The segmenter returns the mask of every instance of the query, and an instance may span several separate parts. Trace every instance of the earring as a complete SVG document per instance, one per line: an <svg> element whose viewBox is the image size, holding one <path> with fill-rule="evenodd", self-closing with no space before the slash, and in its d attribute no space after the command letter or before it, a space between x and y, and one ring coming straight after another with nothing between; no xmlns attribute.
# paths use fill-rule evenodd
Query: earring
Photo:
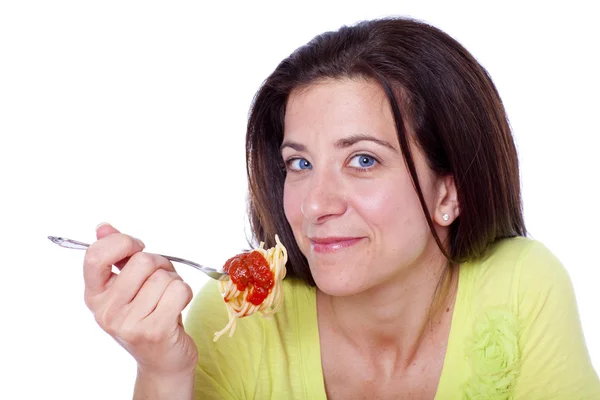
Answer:
<svg viewBox="0 0 600 400"><path fill-rule="evenodd" d="M442 216L442 218L444 221L448 221L449 219L449 215L446 213L445 212Z"/></svg>

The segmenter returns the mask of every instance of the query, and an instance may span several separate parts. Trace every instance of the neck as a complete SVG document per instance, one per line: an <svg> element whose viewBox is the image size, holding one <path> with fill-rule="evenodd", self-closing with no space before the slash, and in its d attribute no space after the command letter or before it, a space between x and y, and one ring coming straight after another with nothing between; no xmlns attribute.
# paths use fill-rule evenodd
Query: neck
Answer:
<svg viewBox="0 0 600 400"><path fill-rule="evenodd" d="M427 337L433 338L432 334L443 319L451 317L457 285L457 276L456 269L449 270L446 261L443 257L436 257L436 262L411 266L391 279L367 291L353 296L337 297L318 292L320 306L319 311L334 332L342 337L367 358L377 359L380 363L384 354L393 365L402 367L410 364Z"/></svg>

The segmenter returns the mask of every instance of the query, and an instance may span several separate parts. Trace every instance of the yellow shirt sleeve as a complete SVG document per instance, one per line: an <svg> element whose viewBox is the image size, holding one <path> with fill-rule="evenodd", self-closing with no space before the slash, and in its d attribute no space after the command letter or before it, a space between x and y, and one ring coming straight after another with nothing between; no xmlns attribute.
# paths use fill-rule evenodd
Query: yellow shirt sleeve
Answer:
<svg viewBox="0 0 600 400"><path fill-rule="evenodd" d="M262 326L259 315L254 315L238 320L236 330L232 339L227 335L222 336L217 342L213 342L213 334L223 329L228 322L227 312L216 281L209 281L194 298L187 315L185 324L186 332L195 340L199 353L199 357L195 379L195 398L204 400L239 399L253 399L257 380L259 363L261 358Z"/></svg>
<svg viewBox="0 0 600 400"><path fill-rule="evenodd" d="M538 242L532 240L532 245L522 259L516 270L518 290L516 289L520 330L521 369L515 387L515 399L600 399L600 383L597 375L592 366L585 343L573 288L567 272L561 263L548 249Z"/></svg>
<svg viewBox="0 0 600 400"><path fill-rule="evenodd" d="M195 297L188 312L185 325L187 333L194 339L198 348L199 356L195 379L195 398L199 400L228 399L251 399L322 400L326 399L321 367L319 338L316 314L316 296L315 289L297 280L286 278L283 282L284 300L281 308L273 317L265 318L258 313L239 319L233 337L223 336L215 343L212 336L227 324L228 320L226 308L215 280L208 282Z"/></svg>

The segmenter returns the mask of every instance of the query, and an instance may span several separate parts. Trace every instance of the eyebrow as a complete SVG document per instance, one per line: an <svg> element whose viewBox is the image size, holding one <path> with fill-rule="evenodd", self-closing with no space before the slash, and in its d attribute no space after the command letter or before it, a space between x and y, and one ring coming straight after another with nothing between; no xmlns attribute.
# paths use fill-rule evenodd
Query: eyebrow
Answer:
<svg viewBox="0 0 600 400"><path fill-rule="evenodd" d="M351 146L359 142L364 141L369 141L390 149L396 152L397 150L393 145L388 142L374 137L366 134L355 134L338 140L334 143L334 147L339 148L346 148ZM301 152L306 151L306 146L302 144L296 142L290 141L284 141L279 149L282 150L286 147L289 147L297 151Z"/></svg>

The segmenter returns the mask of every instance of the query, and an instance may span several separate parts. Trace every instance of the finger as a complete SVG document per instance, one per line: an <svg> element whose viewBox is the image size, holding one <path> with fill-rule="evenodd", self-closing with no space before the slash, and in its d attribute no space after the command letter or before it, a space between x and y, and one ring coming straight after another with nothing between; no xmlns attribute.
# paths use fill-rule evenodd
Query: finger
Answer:
<svg viewBox="0 0 600 400"><path fill-rule="evenodd" d="M119 233L114 233L103 237L91 245L87 250L84 259L84 277L86 292L92 296L104 292L108 284L114 279L115 275L112 271L112 265L134 254L143 250L144 245L141 241L130 236Z"/></svg>
<svg viewBox="0 0 600 400"><path fill-rule="evenodd" d="M138 252L131 256L129 260L107 290L107 296L109 296L112 305L121 306L130 303L135 297L146 281L160 269L174 273L176 273L170 261L163 257L152 253Z"/></svg>
<svg viewBox="0 0 600 400"><path fill-rule="evenodd" d="M144 283L135 297L129 305L129 315L132 320L139 321L146 317L155 310L159 302L167 288L173 280L181 280L180 276L174 272L167 271L161 268L155 271Z"/></svg>
<svg viewBox="0 0 600 400"><path fill-rule="evenodd" d="M172 324L177 322L182 312L192 299L193 293L189 285L181 280L172 280L165 290L154 311L146 317L146 320L154 326L161 326L165 324Z"/></svg>

